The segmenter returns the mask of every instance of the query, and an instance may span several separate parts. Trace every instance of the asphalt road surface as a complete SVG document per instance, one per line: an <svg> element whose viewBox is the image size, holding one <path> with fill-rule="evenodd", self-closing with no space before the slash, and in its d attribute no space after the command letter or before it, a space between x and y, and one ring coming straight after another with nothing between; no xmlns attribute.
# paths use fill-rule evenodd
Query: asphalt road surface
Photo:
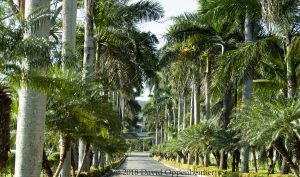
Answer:
<svg viewBox="0 0 300 177"><path fill-rule="evenodd" d="M123 164L117 169L113 171L113 177L139 177L146 176L151 177L149 176L168 177L187 177L187 176L191 177L195 177L195 175L193 175L188 172L179 171L166 166L150 157L150 154L145 152L133 152L127 154L127 158Z"/></svg>

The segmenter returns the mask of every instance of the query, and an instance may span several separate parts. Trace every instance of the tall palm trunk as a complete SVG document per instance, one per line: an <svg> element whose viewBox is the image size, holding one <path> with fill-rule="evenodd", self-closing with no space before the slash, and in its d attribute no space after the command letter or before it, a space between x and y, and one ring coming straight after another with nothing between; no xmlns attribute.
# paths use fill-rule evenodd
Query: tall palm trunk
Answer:
<svg viewBox="0 0 300 177"><path fill-rule="evenodd" d="M230 82L229 85L225 89L223 97L223 114L222 116L223 120L223 124L226 130L230 122L230 117L232 105L232 85ZM227 159L228 155L225 151L226 150L221 150L220 163L219 169L224 170L226 170L228 165L227 163Z"/></svg>
<svg viewBox="0 0 300 177"><path fill-rule="evenodd" d="M93 145L92 147L93 151L93 156L92 165L96 170L98 168L99 164L99 155L98 157L99 153L99 152L97 148Z"/></svg>
<svg viewBox="0 0 300 177"><path fill-rule="evenodd" d="M190 165L192 164L191 158L191 154L192 153L188 152L187 157L187 164Z"/></svg>
<svg viewBox="0 0 300 177"><path fill-rule="evenodd" d="M102 166L100 166L101 160L101 152L102 151L98 150L98 156L97 154L98 160L97 159L98 162L97 167L98 169Z"/></svg>
<svg viewBox="0 0 300 177"><path fill-rule="evenodd" d="M70 176L71 166L72 166L71 163L71 147L67 152L67 154L63 164L63 166L60 173L60 177L68 177Z"/></svg>
<svg viewBox="0 0 300 177"><path fill-rule="evenodd" d="M60 157L59 164L54 175L54 177L58 177L65 163L66 158L69 163L71 157L69 151L70 153L71 141L70 136L68 135L61 134L60 137ZM65 164L67 165L64 170L66 171L68 168L70 173L70 165L72 164ZM68 172L63 172L66 173Z"/></svg>
<svg viewBox="0 0 300 177"><path fill-rule="evenodd" d="M235 149L232 153L232 172L237 172L239 171L239 167L238 167L240 159L240 153L238 149Z"/></svg>
<svg viewBox="0 0 300 177"><path fill-rule="evenodd" d="M170 120L169 116L170 118L168 110L168 106L166 103L165 108L165 121L167 124L166 128L167 128L166 130L165 128L164 132L166 134L164 135L165 139L165 141L168 141L169 140L169 136L168 131L167 129L168 129L170 125Z"/></svg>
<svg viewBox="0 0 300 177"><path fill-rule="evenodd" d="M197 152L195 152L194 157L194 165L199 165L199 156Z"/></svg>
<svg viewBox="0 0 300 177"><path fill-rule="evenodd" d="M77 177L79 177L80 174L86 164L88 165L87 162L87 160L86 160L88 157L90 150L90 144L88 143L85 144L84 153L82 159L83 160L79 163L79 167L78 172L76 176Z"/></svg>
<svg viewBox="0 0 300 177"><path fill-rule="evenodd" d="M230 118L232 106L232 83L229 83L229 84L226 89L223 96L223 106L224 110L223 115L223 123L226 128L227 128L230 122Z"/></svg>
<svg viewBox="0 0 300 177"><path fill-rule="evenodd" d="M118 99L119 101L118 96L118 92L116 91L114 92L113 93L113 98L114 102L113 100L114 106L114 111L118 112L119 108L119 104Z"/></svg>
<svg viewBox="0 0 300 177"><path fill-rule="evenodd" d="M167 131L168 138L167 139L168 141L172 139L172 135L171 137L169 130L171 128L172 114L172 109L171 108L167 108L168 110L168 115L167 113L168 117L168 133Z"/></svg>
<svg viewBox="0 0 300 177"><path fill-rule="evenodd" d="M226 170L228 165L227 162L227 158L228 156L225 150L221 150L220 153L220 160L219 169L222 170Z"/></svg>
<svg viewBox="0 0 300 177"><path fill-rule="evenodd" d="M254 170L257 174L258 170L257 161L255 149L254 148L252 152L253 154L253 160L254 166Z"/></svg>
<svg viewBox="0 0 300 177"><path fill-rule="evenodd" d="M215 150L217 151L213 151L212 153L216 161L217 166L220 166L220 157L221 155L219 150Z"/></svg>
<svg viewBox="0 0 300 177"><path fill-rule="evenodd" d="M94 53L94 15L93 11L94 7L94 0L84 0L85 12L85 25L84 44L84 48L83 67L83 80L85 80L88 74L92 73L93 71Z"/></svg>
<svg viewBox="0 0 300 177"><path fill-rule="evenodd" d="M176 126L176 116L177 118L176 113L176 104L174 100L172 107L173 123L173 127L175 130Z"/></svg>
<svg viewBox="0 0 300 177"><path fill-rule="evenodd" d="M252 78L251 71L248 70L247 75L245 79L245 85L243 93L243 102L245 102L250 101L251 97L252 88L253 82ZM254 40L253 33L254 28L252 19L251 18L248 13L246 13L245 20L245 42L250 42ZM241 172L249 172L249 148L248 146L244 146L241 151Z"/></svg>
<svg viewBox="0 0 300 177"><path fill-rule="evenodd" d="M70 57L74 56L76 51L75 52L76 40L76 29L77 9L77 1L75 0L63 0L62 9L62 54L63 58L62 63L62 69L66 71L65 65L68 59L70 61Z"/></svg>
<svg viewBox="0 0 300 177"><path fill-rule="evenodd" d="M93 13L94 7L94 0L84 0L85 18L85 22L84 43L84 47L83 66L83 74L82 79L85 84L87 81L87 76L93 72L94 52L94 11ZM83 154L84 152L83 147L88 145L88 143L83 142L83 141L80 137L79 142L80 146L79 147L79 161L78 166L82 165L84 155ZM81 168L83 167L78 167Z"/></svg>
<svg viewBox="0 0 300 177"><path fill-rule="evenodd" d="M79 153L78 158L78 172L80 168L82 172L88 172L89 170L89 158L86 158L90 152L86 152L87 146L89 150L89 143L84 141L84 140L80 138L79 141L79 145L78 149Z"/></svg>
<svg viewBox="0 0 300 177"><path fill-rule="evenodd" d="M8 153L10 150L10 116L11 104L12 102L10 98L7 94L4 87L0 86L0 148L0 171L6 167L6 165L8 158Z"/></svg>
<svg viewBox="0 0 300 177"><path fill-rule="evenodd" d="M186 98L184 95L183 102L183 109L182 113L183 111L182 115L183 113L182 118L182 129L183 131L186 127L186 121L185 120L187 107L186 109Z"/></svg>
<svg viewBox="0 0 300 177"><path fill-rule="evenodd" d="M110 165L111 161L110 155L107 153L105 155L105 163L107 166Z"/></svg>
<svg viewBox="0 0 300 177"><path fill-rule="evenodd" d="M274 163L274 159L273 161L274 155L274 151L272 147L271 148L267 150L267 155L269 163L268 166L269 166L268 169L268 174L273 174L274 172L274 166L275 168Z"/></svg>
<svg viewBox="0 0 300 177"><path fill-rule="evenodd" d="M158 126L156 122L155 129L155 145L158 145Z"/></svg>
<svg viewBox="0 0 300 177"><path fill-rule="evenodd" d="M290 41L288 41L287 44L286 51L287 53L285 58L287 65L287 80L288 86L287 84L288 92L288 98L293 98L296 94L297 87L296 70L294 61L290 54L291 52ZM289 170L288 167L287 163L284 157L282 164L282 168L281 172L284 174L287 174Z"/></svg>
<svg viewBox="0 0 300 177"><path fill-rule="evenodd" d="M124 121L125 117L125 100L124 96L121 96L120 99L121 99L120 102L121 106L120 104L121 114L121 121L122 129L124 129L125 125L125 119Z"/></svg>
<svg viewBox="0 0 300 177"><path fill-rule="evenodd" d="M77 168L78 170L78 153L77 153L78 151L76 149L76 145L72 143L71 144L71 159L72 173L72 177L75 177L76 176L75 171Z"/></svg>
<svg viewBox="0 0 300 177"><path fill-rule="evenodd" d="M200 93L200 84L196 82L193 86L194 87L193 91L194 90L193 94L194 98L193 100L194 110L194 123L195 125L199 123L200 119L200 105L199 101Z"/></svg>
<svg viewBox="0 0 300 177"><path fill-rule="evenodd" d="M164 139L163 134L163 124L161 124L160 131L160 144L162 144Z"/></svg>
<svg viewBox="0 0 300 177"><path fill-rule="evenodd" d="M102 152L100 152L100 166L102 170L104 169L105 165L105 154L102 150Z"/></svg>
<svg viewBox="0 0 300 177"><path fill-rule="evenodd" d="M179 93L178 102L178 114L177 118L178 116L177 125L177 129L178 133L179 133L181 129L182 117L182 103L181 99L182 99L180 94Z"/></svg>
<svg viewBox="0 0 300 177"><path fill-rule="evenodd" d="M190 102L191 100L190 105L190 117L189 126L191 127L193 125L194 121L193 117L194 119L194 87L195 89L194 84L195 86L194 81L192 81L192 82L191 86L192 84L191 92L191 98Z"/></svg>
<svg viewBox="0 0 300 177"><path fill-rule="evenodd" d="M40 176L41 171L44 141L45 114L46 112L46 101L47 95L26 85L22 83L19 92L18 90L19 100L19 113L17 125L16 152L15 173L15 177L19 177ZM38 24L40 25L32 31L30 27L25 33L24 37L27 38L33 37L34 38L43 38L47 39L49 35L50 24L48 19L43 22ZM25 19L29 16L37 9L42 6L46 8L50 7L50 0L25 0ZM25 59L21 66L26 70L33 71L33 69L29 62ZM46 71L46 68L38 68L42 71ZM39 56L29 56L34 58Z"/></svg>
<svg viewBox="0 0 300 177"><path fill-rule="evenodd" d="M287 86L288 98L290 99L294 97L296 93L297 87L297 82L296 75L295 64L293 60L293 59L290 54L291 50L290 45L290 41L287 41L286 54L285 58L287 70ZM288 174L289 169L288 164L285 158L284 157L282 162L281 169L281 173L284 174Z"/></svg>
<svg viewBox="0 0 300 177"><path fill-rule="evenodd" d="M62 29L63 33L62 34L62 53L63 59L62 64L62 68L65 72L66 68L65 65L67 61L65 60L70 60L69 58L73 56L74 56L75 51L76 39L76 28L77 6L77 1L75 0L63 0L62 9L62 22L63 20ZM70 175L71 159L71 141L69 135L62 135L61 133L60 138L60 159L58 167L54 175L56 177L60 174L61 177L69 177Z"/></svg>
<svg viewBox="0 0 300 177"><path fill-rule="evenodd" d="M211 80L210 82L211 69L210 68L211 66L209 57L207 57L206 64L206 70L205 87L205 107L206 105L205 110L205 116L206 120L209 120L210 116L210 95L209 91L210 85Z"/></svg>
<svg viewBox="0 0 300 177"><path fill-rule="evenodd" d="M285 58L287 65L286 63L287 69L287 80L288 86L287 84L288 92L288 98L293 98L295 96L297 88L297 82L296 75L295 64L292 57L291 58L290 52L291 54L290 42L288 42L286 51L287 53Z"/></svg>

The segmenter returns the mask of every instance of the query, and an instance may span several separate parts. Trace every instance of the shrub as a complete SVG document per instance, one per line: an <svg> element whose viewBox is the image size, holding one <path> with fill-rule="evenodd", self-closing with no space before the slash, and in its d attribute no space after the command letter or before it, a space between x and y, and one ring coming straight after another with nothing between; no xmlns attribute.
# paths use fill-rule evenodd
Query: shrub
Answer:
<svg viewBox="0 0 300 177"><path fill-rule="evenodd" d="M78 176L81 177L100 177L104 175L109 172L112 168L115 168L119 166L121 162L122 163L124 159L123 157L121 160L113 162L111 165L112 166L105 166L104 169L94 169L93 167L89 173L82 173Z"/></svg>

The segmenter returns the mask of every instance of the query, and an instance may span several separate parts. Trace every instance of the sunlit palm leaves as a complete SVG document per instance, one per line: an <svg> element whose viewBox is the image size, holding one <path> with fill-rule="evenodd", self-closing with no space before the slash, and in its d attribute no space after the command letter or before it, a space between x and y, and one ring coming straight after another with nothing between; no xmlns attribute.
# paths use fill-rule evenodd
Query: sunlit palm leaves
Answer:
<svg viewBox="0 0 300 177"><path fill-rule="evenodd" d="M141 90L141 83L146 78L152 77L154 73L153 69L156 65L155 56L155 50L154 45L158 42L154 34L141 32L136 27L138 22L157 20L163 16L163 11L159 4L154 2L142 1L130 4L128 1L102 1L97 4L95 21L96 23L96 30L98 54L98 66L100 66L98 72L99 75L113 75L112 79L106 81L107 83L111 83L113 88L118 88L124 95L132 95L132 87L139 91Z"/></svg>
<svg viewBox="0 0 300 177"><path fill-rule="evenodd" d="M200 0L200 13L204 13L206 17L206 19L214 19L220 21L224 20L222 19L230 20L234 21L245 15L245 11L247 8L248 13L250 13L252 17L256 17L257 18L261 16L261 11L260 13L261 8L260 4L258 0Z"/></svg>
<svg viewBox="0 0 300 177"><path fill-rule="evenodd" d="M249 106L239 117L238 125L242 131L242 138L255 144L264 144L270 146L278 137L284 137L288 143L295 136L299 136L299 127L296 125L299 120L300 111L298 101L297 99L293 100L289 100L280 98L260 98L262 99L257 99L252 103L250 108Z"/></svg>
<svg viewBox="0 0 300 177"><path fill-rule="evenodd" d="M300 22L299 15L300 10L299 7L299 1L295 0L261 0L260 2L262 6L262 13L265 21L268 25L269 30L276 32L279 35L285 38L288 36L284 36L288 34L293 36L293 33L298 33L299 28L298 26Z"/></svg>

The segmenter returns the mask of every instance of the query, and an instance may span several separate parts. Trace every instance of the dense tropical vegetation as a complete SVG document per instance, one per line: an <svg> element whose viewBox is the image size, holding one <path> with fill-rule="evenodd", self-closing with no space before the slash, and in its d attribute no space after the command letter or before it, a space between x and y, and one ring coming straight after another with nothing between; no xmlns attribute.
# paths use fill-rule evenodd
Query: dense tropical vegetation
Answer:
<svg viewBox="0 0 300 177"><path fill-rule="evenodd" d="M0 167L0 175L13 175L17 177L39 176L43 174L49 177L61 177L90 175L100 176L122 161L125 152L134 150L147 150L152 145L151 151L159 158L179 164L186 164L236 172L249 173L265 170L265 174L292 174L299 177L300 161L300 104L299 100L300 22L300 0L198 0L199 8L197 12L184 14L172 18L173 23L165 35L166 42L161 49L157 49L158 40L153 33L141 31L138 27L140 23L162 19L164 12L159 3L148 0L135 1L123 0L1 0L0 5ZM126 141L126 136L135 130L141 111L146 122L147 129L153 133L152 143L147 139ZM145 82L153 95L142 110L135 98L143 91ZM83 14L84 19L77 18Z"/></svg>
<svg viewBox="0 0 300 177"><path fill-rule="evenodd" d="M1 104L0 131L0 176L9 174L19 177L39 176L43 174L49 177L56 176L64 177L84 175L80 172L102 175L110 168L115 167L123 158L128 148L124 136L135 128L138 115L141 109L135 99L141 92L143 88L143 82L154 75L157 61L155 45L159 42L151 32L143 32L137 28L137 24L162 18L164 12L159 3L148 1L140 1L106 0L102 1L86 0L82 1L72 0L23 0L17 1L5 0L0 2L0 57L1 63L0 70L1 74L0 99ZM76 17L81 15L85 16L84 21Z"/></svg>
<svg viewBox="0 0 300 177"><path fill-rule="evenodd" d="M167 42L158 54L159 62L156 82L152 85L153 95L143 111L146 118L148 127L155 132L155 146L151 148L153 153L163 159L189 165L215 166L221 170L246 173L262 171L266 174L278 173L283 175L290 173L299 177L300 161L299 157L300 147L299 125L300 121L299 112L299 65L299 22L300 3L296 0L199 0L199 8L197 12L183 14L173 18L173 24L168 30L166 37Z"/></svg>

